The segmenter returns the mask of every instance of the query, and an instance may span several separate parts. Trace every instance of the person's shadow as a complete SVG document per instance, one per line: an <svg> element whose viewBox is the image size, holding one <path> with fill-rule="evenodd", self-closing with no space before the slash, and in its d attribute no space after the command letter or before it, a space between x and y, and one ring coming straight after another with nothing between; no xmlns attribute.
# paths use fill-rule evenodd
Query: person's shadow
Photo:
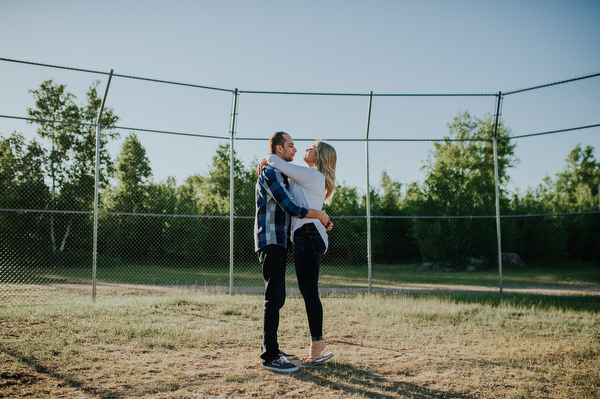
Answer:
<svg viewBox="0 0 600 399"><path fill-rule="evenodd" d="M299 372L289 374L294 378L300 381L312 383L318 386L345 393L349 395L361 395L366 397L387 398L402 398L407 397L420 399L459 398L470 398L470 396L461 395L428 388L411 383L389 380L382 376L365 369L346 363L340 363L332 361L323 366L301 367Z"/></svg>

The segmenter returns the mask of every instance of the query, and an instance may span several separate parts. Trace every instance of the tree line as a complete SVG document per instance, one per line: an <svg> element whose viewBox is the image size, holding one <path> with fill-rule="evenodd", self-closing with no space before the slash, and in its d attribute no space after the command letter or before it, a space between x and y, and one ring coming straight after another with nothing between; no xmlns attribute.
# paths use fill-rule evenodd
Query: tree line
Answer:
<svg viewBox="0 0 600 399"><path fill-rule="evenodd" d="M37 138L27 142L22 134L0 132L0 208L71 212L0 212L0 256L4 259L34 260L40 258L75 266L89 263L92 238L92 218L89 212L93 209L96 120L101 102L94 83L88 90L85 102L79 105L65 86L48 79L31 92L35 103L27 111L37 129ZM493 148L494 122L491 116L479 118L462 111L448 123L448 134L443 141L433 143L433 149L422 167L426 171L424 183L409 183L405 190L384 171L377 186L370 190L373 261L383 263L438 261L460 268L472 257L491 264L496 257L496 220L486 217L495 213L494 153ZM229 259L229 208L230 150L228 145L219 146L207 175L191 175L179 186L173 177L159 183L153 181L150 162L136 134L128 134L118 155L113 161L106 146L120 135L113 128L119 119L114 110L106 109L103 114L100 141L100 181L99 256L127 261L153 259L181 262L217 264ZM501 215L532 215L502 218L503 250L517 253L525 260L600 260L600 216L597 212L600 180L600 162L595 159L593 147L578 145L567 154L564 169L554 177L546 177L537 187L514 193L506 191L510 168L517 162L508 127L500 123L497 133ZM366 194L360 194L357 188L338 185L332 204L325 208L336 224L330 234L329 259L339 262L361 263L367 258ZM254 259L252 235L254 207L255 165L244 166L234 154L235 215L249 217L236 219L234 233L235 259ZM143 216L150 214L185 216Z"/></svg>

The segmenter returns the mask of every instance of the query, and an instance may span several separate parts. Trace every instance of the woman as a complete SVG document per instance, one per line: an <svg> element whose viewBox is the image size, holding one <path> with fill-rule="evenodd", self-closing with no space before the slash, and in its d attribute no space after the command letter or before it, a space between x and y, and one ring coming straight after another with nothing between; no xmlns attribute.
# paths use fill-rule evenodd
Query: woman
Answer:
<svg viewBox="0 0 600 399"><path fill-rule="evenodd" d="M328 245L327 231L331 229L331 224L326 227L318 220L292 218L291 237L294 243L294 250L295 268L300 291L304 299L311 336L310 354L302 359L302 364L306 366L320 365L333 357L332 353L322 354L326 346L323 337L323 308L319 297L318 286L319 271L322 255L326 252ZM311 209L321 210L324 203L329 204L335 189L335 171L337 158L335 150L332 146L324 142L320 141L306 150L303 160L309 167L298 166L284 161L276 155L269 156L267 160L268 164L278 169L290 178L290 192L299 204Z"/></svg>

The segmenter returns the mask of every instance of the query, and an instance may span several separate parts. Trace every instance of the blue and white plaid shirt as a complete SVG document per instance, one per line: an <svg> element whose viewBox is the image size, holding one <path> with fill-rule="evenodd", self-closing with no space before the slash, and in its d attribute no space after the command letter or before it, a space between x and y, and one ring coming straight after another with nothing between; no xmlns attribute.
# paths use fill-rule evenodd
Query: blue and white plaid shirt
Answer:
<svg viewBox="0 0 600 399"><path fill-rule="evenodd" d="M277 169L268 165L263 167L256 184L255 196L256 202L256 210L254 230L255 244L255 251L272 244L279 245L287 247L291 215L303 219L310 210L299 205L294 199L288 189L289 185L287 177Z"/></svg>

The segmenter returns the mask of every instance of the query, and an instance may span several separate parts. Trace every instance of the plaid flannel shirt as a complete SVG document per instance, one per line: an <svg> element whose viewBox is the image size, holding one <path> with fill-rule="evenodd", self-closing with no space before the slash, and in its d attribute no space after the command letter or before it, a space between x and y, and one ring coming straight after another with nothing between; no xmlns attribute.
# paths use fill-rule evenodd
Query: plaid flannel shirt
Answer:
<svg viewBox="0 0 600 399"><path fill-rule="evenodd" d="M279 245L287 248L287 243L289 236L289 229L291 221L291 215L303 219L310 209L298 205L289 191L289 183L287 177L277 169L268 165L263 167L256 184L255 196L256 202L256 210L254 231L255 245L255 251L272 244Z"/></svg>

